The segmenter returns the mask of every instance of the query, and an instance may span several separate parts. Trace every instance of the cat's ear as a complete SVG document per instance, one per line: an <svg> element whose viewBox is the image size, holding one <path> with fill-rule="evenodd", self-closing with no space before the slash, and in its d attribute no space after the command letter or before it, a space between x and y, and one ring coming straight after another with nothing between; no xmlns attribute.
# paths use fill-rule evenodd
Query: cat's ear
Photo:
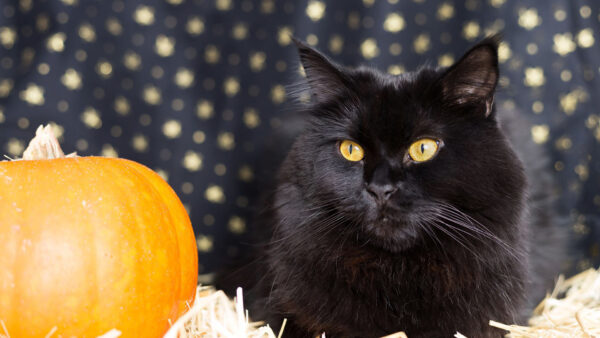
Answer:
<svg viewBox="0 0 600 338"><path fill-rule="evenodd" d="M495 89L499 78L498 59L497 51L500 40L500 36L496 35L487 38L482 41L469 50L463 57L448 69L442 77L441 82L444 99L451 104L464 105L464 104L475 105L481 105L485 112L485 117L489 116L492 110Z"/></svg>
<svg viewBox="0 0 600 338"><path fill-rule="evenodd" d="M310 88L311 94L317 102L323 102L328 101L336 97L346 88L345 83L346 83L345 76L339 66L328 60L328 58L316 50L307 45L296 38L292 38L297 47L301 63L305 72L307 81Z"/></svg>

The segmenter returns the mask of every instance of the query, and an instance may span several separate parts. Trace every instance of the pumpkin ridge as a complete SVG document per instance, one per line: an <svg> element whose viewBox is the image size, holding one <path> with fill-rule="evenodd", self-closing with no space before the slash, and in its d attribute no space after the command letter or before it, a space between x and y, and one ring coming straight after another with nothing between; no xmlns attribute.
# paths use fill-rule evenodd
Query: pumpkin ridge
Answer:
<svg viewBox="0 0 600 338"><path fill-rule="evenodd" d="M159 176L146 167L133 161L124 160L121 162L139 175L143 177L146 182L150 185L162 202L166 210L166 214L169 219L172 226L169 229L178 249L177 251L176 262L177 271L175 275L177 276L177 283L173 283L176 287L175 294L178 295L176 300L177 306L172 309L170 315L174 322L179 317L181 311L179 308L179 303L181 300L183 286L182 283L182 263L181 246L180 239L176 230L174 228L178 226L175 222L173 212L167 202L165 197L149 175L150 173Z"/></svg>
<svg viewBox="0 0 600 338"><path fill-rule="evenodd" d="M180 261L182 277L192 274L197 277L192 280L184 279L180 279L180 298L179 315L186 313L193 303L196 295L198 261L196 241L194 233L187 211L181 203L169 203L171 215L177 218L177 223L174 224L178 241L179 257L190 257L193 261ZM142 174L146 176L153 185L161 192L161 196L167 201L174 199L179 201L178 196L169 184L161 177L153 171L141 164L136 162L125 160L129 164L134 167Z"/></svg>
<svg viewBox="0 0 600 338"><path fill-rule="evenodd" d="M128 172L132 178L133 176L137 180L137 184L143 184L146 189L152 192L154 196L153 200L157 200L161 202L160 205L153 205L154 208L160 207L160 212L170 226L169 226L164 229L156 229L152 231L167 231L168 233L161 234L171 240L173 240L179 249L179 244L176 231L173 229L174 222L170 209L164 198L160 192L145 174L140 172L141 171L131 165L132 161L121 159L117 159L118 165ZM170 280L169 286L173 287L171 303L174 304L169 311L169 316L173 321L177 318L178 310L178 304L180 295L181 279L181 260L179 250L176 250L173 259L176 264L169 264L168 268L175 269L177 270L171 276L177 280ZM149 242L145 242L143 247L147 247ZM168 323L166 323L165 331L168 330ZM158 290L149 290L149 292L156 291Z"/></svg>

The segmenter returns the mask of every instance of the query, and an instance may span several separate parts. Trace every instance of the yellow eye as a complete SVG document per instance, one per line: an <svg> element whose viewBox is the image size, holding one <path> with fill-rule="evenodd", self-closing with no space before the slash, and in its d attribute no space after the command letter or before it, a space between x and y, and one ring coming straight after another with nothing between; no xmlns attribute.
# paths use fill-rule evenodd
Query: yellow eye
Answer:
<svg viewBox="0 0 600 338"><path fill-rule="evenodd" d="M411 159L417 162L421 162L428 161L436 155L439 146L439 142L431 139L425 138L419 140L415 142L410 146L408 151Z"/></svg>
<svg viewBox="0 0 600 338"><path fill-rule="evenodd" d="M348 160L354 162L362 160L364 157L364 150L360 145L355 142L348 140L343 140L340 145L340 151L343 157Z"/></svg>

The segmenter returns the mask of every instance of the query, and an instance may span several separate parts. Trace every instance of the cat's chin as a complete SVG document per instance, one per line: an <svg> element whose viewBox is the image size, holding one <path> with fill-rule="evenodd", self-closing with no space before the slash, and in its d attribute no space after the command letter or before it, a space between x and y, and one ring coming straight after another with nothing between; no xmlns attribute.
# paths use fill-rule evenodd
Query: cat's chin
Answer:
<svg viewBox="0 0 600 338"><path fill-rule="evenodd" d="M419 231L414 225L408 224L400 224L388 219L384 218L371 222L366 228L367 232L370 239L369 242L371 245L390 252L395 253L401 252L411 248L417 244L419 237Z"/></svg>

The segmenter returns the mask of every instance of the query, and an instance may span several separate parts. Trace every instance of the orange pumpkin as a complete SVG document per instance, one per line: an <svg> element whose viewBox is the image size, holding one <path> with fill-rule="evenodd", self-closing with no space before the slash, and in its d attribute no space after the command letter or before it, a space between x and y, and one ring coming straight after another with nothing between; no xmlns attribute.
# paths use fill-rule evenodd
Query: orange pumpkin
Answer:
<svg viewBox="0 0 600 338"><path fill-rule="evenodd" d="M121 331L123 337L161 337L194 300L197 278L197 256L195 239L188 215L175 193L161 177L144 166L130 160L95 157L64 157L54 138L50 141L37 148L62 158L0 162L0 318L8 332L0 324L0 334L8 333L12 337L42 337L51 332L56 336L94 337L115 329ZM37 134L49 133L47 128Z"/></svg>

